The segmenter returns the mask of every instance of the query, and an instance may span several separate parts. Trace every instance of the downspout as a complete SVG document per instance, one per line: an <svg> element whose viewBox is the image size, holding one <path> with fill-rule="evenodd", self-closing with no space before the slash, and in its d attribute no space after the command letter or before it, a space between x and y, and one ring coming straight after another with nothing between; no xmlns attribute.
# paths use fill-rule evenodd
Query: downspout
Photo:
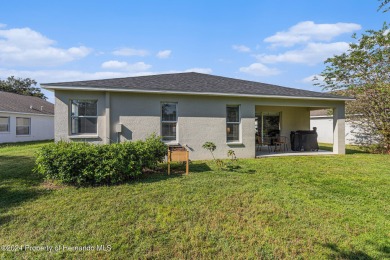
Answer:
<svg viewBox="0 0 390 260"><path fill-rule="evenodd" d="M105 128L106 136L104 144L110 144L110 139L111 141L110 134L110 92L105 92Z"/></svg>

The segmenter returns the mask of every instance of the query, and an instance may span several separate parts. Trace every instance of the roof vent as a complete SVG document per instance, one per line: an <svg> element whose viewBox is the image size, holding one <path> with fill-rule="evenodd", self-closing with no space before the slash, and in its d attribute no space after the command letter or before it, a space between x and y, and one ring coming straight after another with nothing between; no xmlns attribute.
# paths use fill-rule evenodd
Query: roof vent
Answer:
<svg viewBox="0 0 390 260"><path fill-rule="evenodd" d="M41 106L41 111L43 111L43 106Z"/></svg>
<svg viewBox="0 0 390 260"><path fill-rule="evenodd" d="M33 107L34 106L30 105L30 109L33 109Z"/></svg>

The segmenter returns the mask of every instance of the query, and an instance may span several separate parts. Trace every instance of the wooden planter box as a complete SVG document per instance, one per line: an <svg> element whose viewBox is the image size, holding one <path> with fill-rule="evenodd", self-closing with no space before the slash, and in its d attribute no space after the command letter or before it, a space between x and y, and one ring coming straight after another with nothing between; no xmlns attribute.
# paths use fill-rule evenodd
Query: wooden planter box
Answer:
<svg viewBox="0 0 390 260"><path fill-rule="evenodd" d="M170 146L172 147L168 147L168 156L167 160L168 164L168 175L170 175L170 166L171 162L186 162L186 175L188 175L189 171L189 153L186 148L179 146Z"/></svg>

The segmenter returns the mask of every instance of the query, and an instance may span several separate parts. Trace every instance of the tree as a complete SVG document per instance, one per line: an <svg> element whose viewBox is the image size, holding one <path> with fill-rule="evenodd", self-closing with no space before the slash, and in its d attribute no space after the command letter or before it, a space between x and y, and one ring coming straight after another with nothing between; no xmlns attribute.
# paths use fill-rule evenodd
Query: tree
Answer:
<svg viewBox="0 0 390 260"><path fill-rule="evenodd" d="M362 140L362 144L368 145L375 144L383 151L390 153L390 36L388 24L384 23L383 28L377 31L373 30L368 30L358 39L356 34L352 37L357 40L356 43L350 43L348 52L329 58L325 61L326 67L320 76L324 77L323 83L316 83L324 88L324 90L337 91L356 98L356 102L347 102L347 117L362 133L371 138Z"/></svg>
<svg viewBox="0 0 390 260"><path fill-rule="evenodd" d="M22 95L39 97L40 98L45 100L48 98L42 93L40 88L35 87L37 83L35 80L28 78L15 78L14 76L10 76L5 80L0 80L0 91L2 91L14 93Z"/></svg>
<svg viewBox="0 0 390 260"><path fill-rule="evenodd" d="M381 3L378 9L378 11L382 9L383 9L383 13L387 12L387 10L388 12L390 8L389 7L383 8L390 3L390 0L377 0Z"/></svg>

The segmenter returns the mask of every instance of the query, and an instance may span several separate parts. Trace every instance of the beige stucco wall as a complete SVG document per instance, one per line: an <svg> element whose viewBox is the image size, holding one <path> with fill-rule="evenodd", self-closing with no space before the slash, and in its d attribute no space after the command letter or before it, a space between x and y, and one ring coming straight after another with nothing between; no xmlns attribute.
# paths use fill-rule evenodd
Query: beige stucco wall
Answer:
<svg viewBox="0 0 390 260"><path fill-rule="evenodd" d="M77 92L56 90L55 93L55 129L54 127L55 135L55 141L63 140L88 141L96 143L100 143L104 142L107 136L105 129L105 92L95 92L89 91L85 92ZM74 99L97 100L98 120L97 136L90 135L88 136L72 136L70 133L70 100Z"/></svg>
<svg viewBox="0 0 390 260"><path fill-rule="evenodd" d="M81 91L55 91L56 101L55 140L61 139L70 140L69 127L69 110L68 106L70 99L98 99L98 137L84 139L93 142L103 143L110 138L113 143L117 141L116 125L120 122L123 126L120 141L144 139L153 132L160 134L161 124L161 102L177 102L178 116L178 144L187 145L190 152L190 159L194 160L205 159L210 159L211 155L201 147L204 142L211 141L215 143L217 147L215 154L217 158L227 158L227 151L232 148L239 158L248 158L255 157L255 113L264 109L265 112L274 111L282 112L282 134L288 136L291 130L310 129L310 107L333 107L341 102L270 99L235 97L200 96L188 95L158 94L148 94L116 92L110 92L108 98L110 102L105 102L107 94L103 92ZM241 121L240 144L226 144L226 105L240 105ZM110 119L106 120L105 107L109 103ZM110 122L110 135L106 133L105 121Z"/></svg>
<svg viewBox="0 0 390 260"><path fill-rule="evenodd" d="M201 147L205 141L211 141L215 143L217 147L215 155L220 158L226 158L227 151L231 149L235 150L236 155L240 157L254 157L255 148L254 139L255 132L254 125L254 106L246 103L245 99L206 97L200 97L180 95L162 95L140 94L111 93L111 124L114 126L119 123L123 124L122 129L121 141L126 140L134 140L143 139L154 132L160 135L160 126L161 102L176 102L178 113L178 142L182 145L187 145L190 152L190 158L194 160L201 159L210 159L211 155ZM226 104L236 104L241 105L241 137L242 141L240 144L230 145L226 143ZM111 140L117 140L117 136L115 132L115 127L111 127Z"/></svg>

